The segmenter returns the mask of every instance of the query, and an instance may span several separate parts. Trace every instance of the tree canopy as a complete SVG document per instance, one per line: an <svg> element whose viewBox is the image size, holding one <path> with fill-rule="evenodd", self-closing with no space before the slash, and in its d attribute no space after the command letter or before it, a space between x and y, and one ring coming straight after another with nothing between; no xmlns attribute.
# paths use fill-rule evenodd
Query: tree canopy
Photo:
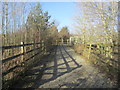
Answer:
<svg viewBox="0 0 120 90"><path fill-rule="evenodd" d="M69 32L68 27L64 26L66 27L62 27L61 31L59 33L60 38L63 38L64 40L68 39L70 35Z"/></svg>

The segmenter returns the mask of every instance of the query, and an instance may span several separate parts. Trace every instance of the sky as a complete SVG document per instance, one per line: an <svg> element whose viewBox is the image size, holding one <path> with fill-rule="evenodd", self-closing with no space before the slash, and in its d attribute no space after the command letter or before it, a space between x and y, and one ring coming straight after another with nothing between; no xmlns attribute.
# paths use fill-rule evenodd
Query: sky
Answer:
<svg viewBox="0 0 120 90"><path fill-rule="evenodd" d="M73 19L73 18L76 14L76 9L75 11L76 7L76 3L74 2L40 2L41 5L44 12L47 11L48 11L48 12L51 17L51 19L49 20L53 21L55 20L57 22L58 26L58 31L60 31L62 27L67 26L69 30L70 34L71 33L75 30L72 29L74 20ZM31 3L26 3L26 7L24 8L26 8L24 12L26 12L23 14L27 17L25 17L26 20L31 8L35 8L33 7L38 3L36 2L29 2ZM11 12L11 5L13 4L11 4L7 7L9 7L9 12ZM18 3L15 5L19 7L19 5L22 4L18 2ZM21 19L19 19L20 16L18 16L18 22L20 22ZM20 10L16 10L20 12L17 13L21 13ZM19 9L21 8L17 8ZM0 19L1 21L1 17Z"/></svg>
<svg viewBox="0 0 120 90"><path fill-rule="evenodd" d="M76 4L72 2L41 2L42 7L44 11L48 11L49 15L51 15L51 20L56 20L58 24L58 31L60 31L60 29L64 26L68 26L68 27L71 33L71 28L73 20L72 18L73 18L75 14L75 10Z"/></svg>

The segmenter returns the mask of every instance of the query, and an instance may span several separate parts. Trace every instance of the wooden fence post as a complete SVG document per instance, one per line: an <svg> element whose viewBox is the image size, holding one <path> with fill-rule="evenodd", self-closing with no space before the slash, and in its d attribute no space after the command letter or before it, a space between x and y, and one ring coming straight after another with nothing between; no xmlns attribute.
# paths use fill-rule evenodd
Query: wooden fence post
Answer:
<svg viewBox="0 0 120 90"><path fill-rule="evenodd" d="M22 54L21 59L22 63L24 60L24 42L21 42L21 46L22 44L21 48L21 52L23 55Z"/></svg>
<svg viewBox="0 0 120 90"><path fill-rule="evenodd" d="M111 59L112 57L112 51L113 51L111 46L109 46L108 49L108 54Z"/></svg>
<svg viewBox="0 0 120 90"><path fill-rule="evenodd" d="M72 38L70 36L69 41L70 46L71 44L71 40Z"/></svg>
<svg viewBox="0 0 120 90"><path fill-rule="evenodd" d="M101 46L97 45L97 48L99 51L101 55L100 47Z"/></svg>
<svg viewBox="0 0 120 90"><path fill-rule="evenodd" d="M113 50L114 46L111 46L110 51L110 58L113 58L113 55L112 55L114 48Z"/></svg>
<svg viewBox="0 0 120 90"><path fill-rule="evenodd" d="M43 48L44 42L42 39L41 46L42 52L44 48L44 46Z"/></svg>
<svg viewBox="0 0 120 90"><path fill-rule="evenodd" d="M35 58L34 54L35 55L36 54L35 49L35 40L32 41L33 46L32 44L33 52L31 53L33 57L32 60L36 59Z"/></svg>
<svg viewBox="0 0 120 90"><path fill-rule="evenodd" d="M97 45L97 48L99 48L99 45Z"/></svg>
<svg viewBox="0 0 120 90"><path fill-rule="evenodd" d="M44 47L45 51L44 49L45 53L43 54L47 54L47 44L48 43L44 42Z"/></svg>
<svg viewBox="0 0 120 90"><path fill-rule="evenodd" d="M91 44L90 43L89 50L88 59L90 59L91 48Z"/></svg>
<svg viewBox="0 0 120 90"><path fill-rule="evenodd" d="M62 45L63 43L63 37L62 39Z"/></svg>
<svg viewBox="0 0 120 90"><path fill-rule="evenodd" d="M69 39L67 39L67 46L69 43Z"/></svg>
<svg viewBox="0 0 120 90"><path fill-rule="evenodd" d="M56 45L58 45L57 39L56 41Z"/></svg>
<svg viewBox="0 0 120 90"><path fill-rule="evenodd" d="M108 57L108 53L110 52L108 52L109 48L107 45L106 50L106 57Z"/></svg>
<svg viewBox="0 0 120 90"><path fill-rule="evenodd" d="M78 42L77 38L75 38L75 44L79 43Z"/></svg>
<svg viewBox="0 0 120 90"><path fill-rule="evenodd" d="M44 51L45 47L43 39L42 42L42 51Z"/></svg>

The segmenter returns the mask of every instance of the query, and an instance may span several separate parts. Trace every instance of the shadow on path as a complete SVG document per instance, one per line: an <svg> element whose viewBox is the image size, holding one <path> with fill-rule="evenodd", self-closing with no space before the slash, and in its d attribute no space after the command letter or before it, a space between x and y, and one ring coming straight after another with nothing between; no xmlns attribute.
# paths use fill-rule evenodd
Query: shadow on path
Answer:
<svg viewBox="0 0 120 90"><path fill-rule="evenodd" d="M41 61L45 61L40 63L39 63L34 66L31 70L29 70L27 75L25 76L31 78L31 80L26 83L31 83L33 84L27 87L35 88L39 88L42 85L46 83L56 79L61 76L74 70L81 67L83 65L79 65L76 61L69 53L66 49L68 47L61 46L57 46L55 50L51 53L54 54L47 57L47 56ZM74 63L75 65L75 67L70 66L69 62L70 63ZM54 64L51 66L48 65L49 61L50 62ZM58 56L62 58L61 59L58 59ZM64 62L62 63L60 63L59 64L59 60L61 60L60 62ZM68 59L71 59L71 61L68 61ZM65 55L69 56L67 57L67 59ZM42 77L47 76L44 78ZM51 71L53 72L48 72ZM64 64L64 68L63 66ZM60 71L62 72L59 72Z"/></svg>

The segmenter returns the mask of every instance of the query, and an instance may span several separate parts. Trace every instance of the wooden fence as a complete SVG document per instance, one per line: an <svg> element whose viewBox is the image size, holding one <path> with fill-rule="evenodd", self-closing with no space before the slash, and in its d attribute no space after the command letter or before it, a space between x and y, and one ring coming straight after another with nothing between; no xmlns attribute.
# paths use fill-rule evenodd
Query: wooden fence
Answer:
<svg viewBox="0 0 120 90"><path fill-rule="evenodd" d="M96 45L96 47L93 45L91 44L86 47L89 49L89 53L88 58L89 60L91 55L89 54L93 54L98 56L101 60L100 59L101 62L106 64L111 67L113 67L117 69L118 61L118 47L116 44L114 47L110 45Z"/></svg>
<svg viewBox="0 0 120 90"><path fill-rule="evenodd" d="M120 71L118 67L118 49L120 46L116 45L113 46L109 44L78 44L74 45L74 48L76 48L76 52L77 50L81 52L77 52L80 53L83 53L81 54L87 58L89 62L91 62L98 67L101 67L101 70L102 68L104 72L105 70L105 69L109 72L114 75L118 75L116 74ZM83 48L78 48L81 47ZM84 50L81 50L82 49Z"/></svg>
<svg viewBox="0 0 120 90"><path fill-rule="evenodd" d="M4 46L0 47L2 48L2 74L3 85L6 86L9 81L13 80L23 71L31 64L35 62L35 60L39 59L40 57L41 56L48 53L52 47L53 46L51 42L47 42L47 43L43 41L42 41L38 43L32 43L26 44L23 42L21 42L21 45Z"/></svg>
<svg viewBox="0 0 120 90"><path fill-rule="evenodd" d="M12 79L14 80L19 74L21 72L25 70L30 64L35 62L36 59L37 61L40 57L41 56L48 53L48 51L50 51L54 45L59 45L64 44L71 45L71 43L68 38L68 40L65 42L62 41L64 40L57 40L54 42L46 42L42 41L38 43L29 43L25 44L24 42L21 42L21 45L4 46L0 47L1 49L2 47L2 52L3 56L2 61L2 74L3 84L4 84ZM97 56L96 63L98 63L100 62L104 64L108 67L113 69L118 70L117 66L118 64L118 57L117 59L118 51L118 46L116 45L115 44L114 48L110 45L102 45L90 44L88 45L83 45L85 46L84 53L82 52L85 56L86 55L89 60L93 60L93 58Z"/></svg>
<svg viewBox="0 0 120 90"><path fill-rule="evenodd" d="M119 60L118 62L119 55L118 57L119 53L118 50L120 46L120 45L116 44L115 45L105 44L82 44L82 42L78 43L77 41L73 42L70 41L70 39L66 40L68 41L59 40L58 43L60 45L65 44L69 46L76 46L76 49L81 52L78 53L82 53L84 57L85 56L88 60L88 61L94 63L94 66L95 64L98 68L99 67L104 71L110 75L114 78L115 77L117 77L118 73L119 71L120 73L119 65L118 67ZM80 46L83 45L83 47ZM81 47L80 49L78 48Z"/></svg>

